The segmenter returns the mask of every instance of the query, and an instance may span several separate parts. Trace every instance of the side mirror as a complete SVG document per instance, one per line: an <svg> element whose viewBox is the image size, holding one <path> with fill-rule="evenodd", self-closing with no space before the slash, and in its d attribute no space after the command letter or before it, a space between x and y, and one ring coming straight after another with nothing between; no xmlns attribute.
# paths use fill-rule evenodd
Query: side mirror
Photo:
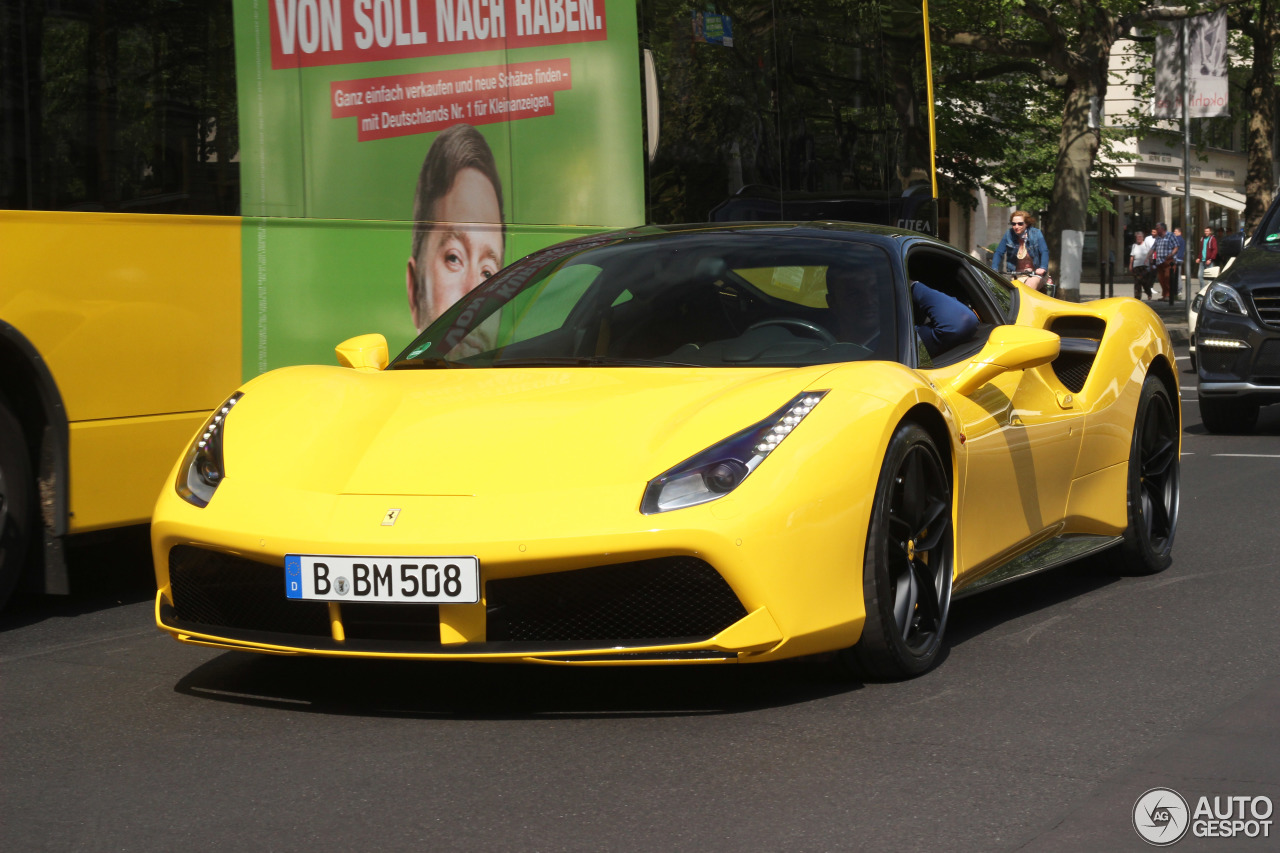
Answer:
<svg viewBox="0 0 1280 853"><path fill-rule="evenodd" d="M1226 260L1236 257L1240 254L1243 248L1244 239L1240 234L1235 233L1224 235L1222 239L1218 242L1218 261L1219 265L1224 264Z"/></svg>
<svg viewBox="0 0 1280 853"><path fill-rule="evenodd" d="M994 328L985 346L951 383L951 388L958 394L968 396L1001 373L1027 369L1051 362L1059 355L1062 341L1057 334L1041 329L1022 326L1005 325Z"/></svg>
<svg viewBox="0 0 1280 853"><path fill-rule="evenodd" d="M387 341L383 335L374 333L357 336L340 343L335 349L338 361L341 366L369 372L376 372L385 369L389 362L389 353Z"/></svg>

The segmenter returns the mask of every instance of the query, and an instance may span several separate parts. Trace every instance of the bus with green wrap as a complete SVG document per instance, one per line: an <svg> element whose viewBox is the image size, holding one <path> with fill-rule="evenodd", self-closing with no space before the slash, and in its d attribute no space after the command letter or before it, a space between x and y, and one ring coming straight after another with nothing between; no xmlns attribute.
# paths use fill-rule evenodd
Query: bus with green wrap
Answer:
<svg viewBox="0 0 1280 853"><path fill-rule="evenodd" d="M926 5L918 0L744 2L730 5L655 0L0 0L0 521L0 604L25 576L33 590L67 591L62 543L73 534L145 522L178 454L228 390L250 376L284 365L331 360L335 344L357 333L382 332L395 350L460 296L510 260L575 235L647 223L833 219L877 222L931 232L937 223Z"/></svg>

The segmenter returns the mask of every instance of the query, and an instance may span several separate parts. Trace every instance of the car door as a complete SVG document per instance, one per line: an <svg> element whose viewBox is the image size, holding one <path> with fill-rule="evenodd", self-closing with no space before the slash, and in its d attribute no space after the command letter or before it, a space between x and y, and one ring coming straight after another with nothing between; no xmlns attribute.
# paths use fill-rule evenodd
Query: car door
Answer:
<svg viewBox="0 0 1280 853"><path fill-rule="evenodd" d="M962 433L957 486L958 575L978 574L1031 544L1053 534L1061 527L1084 424L1072 405L1071 397L1060 393L1049 366L1002 373L969 395L958 394L951 385L959 374L976 356L993 326L1011 321L1016 305L1010 287L971 263L954 259L954 263L918 263L910 267L912 274L952 277L929 285L946 287L978 314L981 322L975 342L934 358L920 350L918 366L947 401Z"/></svg>

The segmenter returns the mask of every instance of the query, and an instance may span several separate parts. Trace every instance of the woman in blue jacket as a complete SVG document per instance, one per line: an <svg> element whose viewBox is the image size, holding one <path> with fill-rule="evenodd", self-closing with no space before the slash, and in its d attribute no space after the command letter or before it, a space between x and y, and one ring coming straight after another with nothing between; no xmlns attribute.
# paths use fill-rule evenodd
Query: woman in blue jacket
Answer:
<svg viewBox="0 0 1280 853"><path fill-rule="evenodd" d="M1028 211L1018 210L1011 215L1009 230L1003 235L993 258L997 271L1013 273L1015 277L1022 278L1025 284L1039 290L1047 269L1049 255L1047 244L1041 231L1034 226L1035 219Z"/></svg>

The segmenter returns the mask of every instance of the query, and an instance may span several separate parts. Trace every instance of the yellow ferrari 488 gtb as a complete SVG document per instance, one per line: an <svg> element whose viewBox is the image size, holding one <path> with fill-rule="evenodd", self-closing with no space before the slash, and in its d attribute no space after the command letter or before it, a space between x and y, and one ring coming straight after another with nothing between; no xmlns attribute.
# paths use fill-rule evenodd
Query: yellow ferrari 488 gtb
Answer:
<svg viewBox="0 0 1280 853"><path fill-rule="evenodd" d="M1169 565L1178 512L1180 415L1172 344L1155 313L1128 297L1074 305L1010 283L962 253L918 234L868 226L812 223L646 228L583 238L546 249L509 266L450 308L393 361L381 335L365 335L338 346L340 365L277 369L244 384L210 420L176 468L152 521L159 626L183 641L258 652L590 664L766 661L830 651L869 677L902 678L928 670L939 654L952 598L1108 547L1130 572L1156 572Z"/></svg>

